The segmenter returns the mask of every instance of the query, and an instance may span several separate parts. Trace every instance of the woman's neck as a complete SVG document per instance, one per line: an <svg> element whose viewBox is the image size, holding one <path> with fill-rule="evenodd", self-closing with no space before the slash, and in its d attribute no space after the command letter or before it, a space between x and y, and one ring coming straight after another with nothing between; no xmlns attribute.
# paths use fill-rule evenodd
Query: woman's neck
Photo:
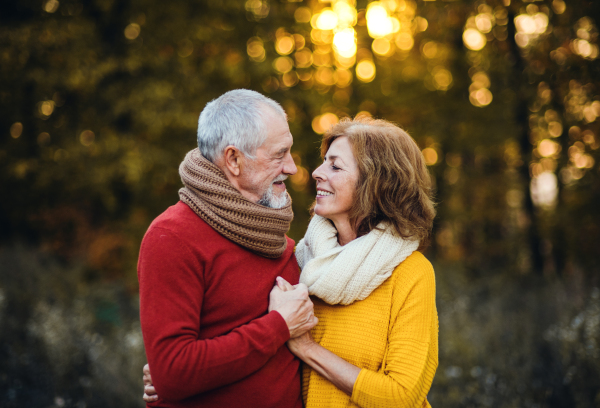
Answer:
<svg viewBox="0 0 600 408"><path fill-rule="evenodd" d="M338 233L338 242L342 247L357 238L357 234L355 230L351 226L347 218L343 220L332 220L336 229Z"/></svg>

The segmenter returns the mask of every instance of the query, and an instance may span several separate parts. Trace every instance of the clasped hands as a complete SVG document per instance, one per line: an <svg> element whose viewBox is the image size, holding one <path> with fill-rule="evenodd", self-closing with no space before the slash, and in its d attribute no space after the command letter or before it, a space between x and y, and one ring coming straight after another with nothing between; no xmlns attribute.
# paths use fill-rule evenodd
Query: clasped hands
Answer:
<svg viewBox="0 0 600 408"><path fill-rule="evenodd" d="M288 340L287 345L291 352L300 358L306 349L315 344L309 331L318 323L318 319L314 314L313 304L308 295L308 289L305 284L300 284L293 286L281 277L277 277L275 286L270 294L269 311L275 310L279 312L286 322L290 331L290 340Z"/></svg>

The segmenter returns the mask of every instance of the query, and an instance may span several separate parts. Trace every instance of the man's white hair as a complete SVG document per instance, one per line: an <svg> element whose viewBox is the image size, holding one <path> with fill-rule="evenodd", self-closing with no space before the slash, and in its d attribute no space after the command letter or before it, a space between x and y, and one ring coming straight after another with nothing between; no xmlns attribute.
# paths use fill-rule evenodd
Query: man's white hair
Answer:
<svg viewBox="0 0 600 408"><path fill-rule="evenodd" d="M243 89L236 89L228 92L208 103L200 114L198 125L197 139L200 152L209 160L213 162L221 156L228 145L232 145L236 147L249 158L253 160L257 149L265 142L267 135L267 128L266 117L271 111L282 116L287 122L287 116L281 106L275 101L255 91Z"/></svg>

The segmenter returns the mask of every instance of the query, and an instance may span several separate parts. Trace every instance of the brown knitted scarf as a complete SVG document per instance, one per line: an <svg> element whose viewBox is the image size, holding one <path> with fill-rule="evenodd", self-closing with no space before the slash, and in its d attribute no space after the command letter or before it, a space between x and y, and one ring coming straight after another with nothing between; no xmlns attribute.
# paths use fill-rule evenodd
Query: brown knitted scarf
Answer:
<svg viewBox="0 0 600 408"><path fill-rule="evenodd" d="M197 148L189 151L180 166L179 171L184 187L179 190L180 200L185 203L199 216L219 233L234 242L262 256L269 258L276 258L282 255L287 245L285 234L288 230L293 217L289 194L287 205L280 209L269 208L252 202L245 198L228 180L221 170L214 164L202 156Z"/></svg>

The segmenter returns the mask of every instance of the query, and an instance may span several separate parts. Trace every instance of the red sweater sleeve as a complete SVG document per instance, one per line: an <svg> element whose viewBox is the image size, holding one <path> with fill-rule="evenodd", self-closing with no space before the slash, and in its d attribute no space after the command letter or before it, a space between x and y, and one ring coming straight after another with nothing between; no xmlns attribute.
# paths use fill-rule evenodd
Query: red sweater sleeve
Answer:
<svg viewBox="0 0 600 408"><path fill-rule="evenodd" d="M140 294L141 323L147 357L155 387L161 399L177 401L242 379L261 368L289 338L289 331L285 322L279 313L271 312L225 334L211 339L199 339L204 290L203 267L197 256L193 255L189 247L171 231L160 227L149 229L142 244L138 267Z"/></svg>

